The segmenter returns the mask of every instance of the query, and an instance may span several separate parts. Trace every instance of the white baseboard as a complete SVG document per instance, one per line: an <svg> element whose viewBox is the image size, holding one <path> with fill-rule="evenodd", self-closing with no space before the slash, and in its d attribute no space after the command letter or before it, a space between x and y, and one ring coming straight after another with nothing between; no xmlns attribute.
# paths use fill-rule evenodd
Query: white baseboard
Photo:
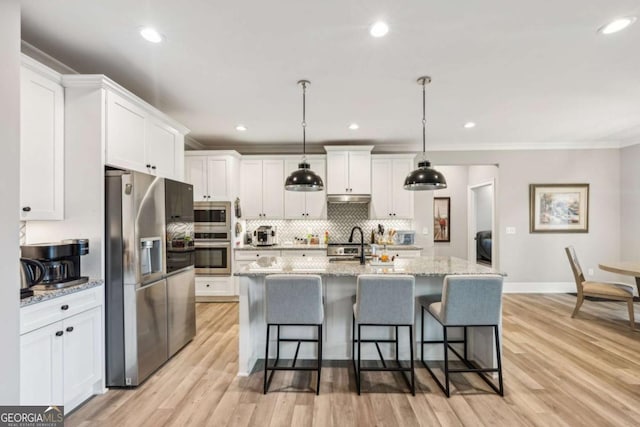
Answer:
<svg viewBox="0 0 640 427"><path fill-rule="evenodd" d="M503 293L563 293L576 292L576 286L574 282L504 282L503 289Z"/></svg>

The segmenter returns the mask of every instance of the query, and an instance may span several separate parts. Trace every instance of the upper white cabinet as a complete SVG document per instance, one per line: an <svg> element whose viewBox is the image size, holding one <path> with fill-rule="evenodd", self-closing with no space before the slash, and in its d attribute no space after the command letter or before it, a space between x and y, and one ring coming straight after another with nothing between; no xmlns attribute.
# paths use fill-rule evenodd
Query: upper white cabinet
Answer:
<svg viewBox="0 0 640 427"><path fill-rule="evenodd" d="M413 155L400 155L378 156L374 155L372 158L372 195L370 209L370 219L404 218L408 219L413 218L413 192L404 190L403 186L405 177L411 172L413 165Z"/></svg>
<svg viewBox="0 0 640 427"><path fill-rule="evenodd" d="M151 114L141 105L113 91L107 91L106 138L106 163L113 166L149 173L168 178L181 179L181 167L182 159L177 156L178 152L184 150L184 135L169 124L158 119Z"/></svg>
<svg viewBox="0 0 640 427"><path fill-rule="evenodd" d="M327 194L371 194L371 151L374 146L326 146L327 156L327 181L326 179Z"/></svg>
<svg viewBox="0 0 640 427"><path fill-rule="evenodd" d="M238 193L239 153L232 151L217 152L213 151L192 151L185 154L185 180L194 186L194 201L233 201Z"/></svg>
<svg viewBox="0 0 640 427"><path fill-rule="evenodd" d="M178 180L184 180L184 136L189 132L186 128L108 78L101 75L66 75L61 78L67 94L71 96L74 108L79 108L80 103L85 103L84 111L74 110L73 130L74 138L82 134L90 134L101 139L104 145L104 164L114 167L133 170ZM104 133L98 136L89 129L83 129L90 123L95 123L97 117L103 117L103 123L97 130L104 129ZM89 105L92 101L100 104ZM85 116L82 121L83 112Z"/></svg>
<svg viewBox="0 0 640 427"><path fill-rule="evenodd" d="M327 219L327 211L326 194L325 190L321 191L306 192L290 191L284 190L284 217L287 219ZM326 186L326 160L322 157L310 156L306 158L310 166L311 170L320 176ZM285 177L297 170L300 159L287 159L285 162Z"/></svg>
<svg viewBox="0 0 640 427"><path fill-rule="evenodd" d="M245 157L241 163L241 195L243 214L247 219L282 219L284 215L284 164L283 160L277 159L262 159L251 157Z"/></svg>
<svg viewBox="0 0 640 427"><path fill-rule="evenodd" d="M21 70L21 134L20 157L20 219L25 220L62 220L64 216L64 91L60 81L60 75L23 55L23 62Z"/></svg>

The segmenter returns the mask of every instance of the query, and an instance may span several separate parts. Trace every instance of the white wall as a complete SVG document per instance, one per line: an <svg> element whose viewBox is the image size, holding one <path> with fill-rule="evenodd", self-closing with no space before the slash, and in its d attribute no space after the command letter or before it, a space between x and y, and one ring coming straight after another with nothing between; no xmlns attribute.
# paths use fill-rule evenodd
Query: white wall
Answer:
<svg viewBox="0 0 640 427"><path fill-rule="evenodd" d="M19 290L20 286L19 267L19 175L20 125L20 6L18 0L2 0L0 4L0 138L3 156L0 156L0 186L3 204L0 214L0 341L0 405L14 405L19 403Z"/></svg>
<svg viewBox="0 0 640 427"><path fill-rule="evenodd" d="M621 260L636 261L640 260L640 144L620 149L621 167L620 181L621 193Z"/></svg>
<svg viewBox="0 0 640 427"><path fill-rule="evenodd" d="M620 154L618 149L593 150L535 150L519 151L433 152L428 155L437 170L442 164L452 165L495 164L499 167L500 185L496 188L497 222L497 233L500 243L499 250L500 270L507 274L506 282L523 283L523 287L537 286L541 289L549 289L539 283L564 284L570 287L573 280L564 249L568 245L574 245L584 269L593 268L597 277L607 278L608 274L598 270L597 266L600 261L620 259ZM590 203L589 234L529 234L529 187L530 183L590 183ZM507 226L516 227L516 235L506 235L504 231Z"/></svg>

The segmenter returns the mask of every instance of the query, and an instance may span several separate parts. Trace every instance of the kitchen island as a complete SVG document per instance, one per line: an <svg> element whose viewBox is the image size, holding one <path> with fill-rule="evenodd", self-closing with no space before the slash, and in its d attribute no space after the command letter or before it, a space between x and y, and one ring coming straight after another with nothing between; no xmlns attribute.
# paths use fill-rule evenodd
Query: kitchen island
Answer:
<svg viewBox="0 0 640 427"><path fill-rule="evenodd" d="M264 359L266 327L264 316L264 277L273 274L316 274L322 276L325 313L323 333L323 356L325 360L350 360L351 343L352 298L356 293L356 277L361 274L408 274L416 277L416 296L441 294L443 277L450 274L497 274L493 269L453 257L424 257L400 259L383 266L361 265L356 261L331 262L326 256L313 257L263 257L237 271L235 275L240 277L239 350L239 375L247 375L251 373L258 359ZM494 349L491 328L469 328L469 348L471 358L488 365L494 365ZM311 338L315 332L313 328L291 327L281 327L283 337ZM425 320L425 339L441 338L441 326L427 314ZM435 360L442 359L442 346L425 346L425 358ZM391 338L392 328L373 329L367 337ZM315 347L311 344L305 344L300 349L300 358L315 358ZM295 343L282 343L280 357L287 359L289 354L293 355ZM363 346L363 359L378 359L374 346ZM415 340L419 341L421 332L420 317L420 307L416 303L416 317ZM389 344L382 348L386 358L393 354L393 350ZM401 360L408 360L408 350L399 354ZM420 354L420 346L416 345L416 359ZM275 345L269 344L274 353L271 357L275 357ZM404 341L408 338L401 333L400 339ZM452 339L459 337L454 333Z"/></svg>

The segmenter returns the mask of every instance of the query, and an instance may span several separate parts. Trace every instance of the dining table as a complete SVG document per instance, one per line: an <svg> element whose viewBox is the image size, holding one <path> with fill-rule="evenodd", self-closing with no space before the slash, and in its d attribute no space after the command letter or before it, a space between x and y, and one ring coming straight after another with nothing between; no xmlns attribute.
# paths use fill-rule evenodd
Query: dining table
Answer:
<svg viewBox="0 0 640 427"><path fill-rule="evenodd" d="M615 262L607 262L599 264L599 268L605 271L623 275L635 277L636 285L638 289L638 293L640 296L640 261L619 261Z"/></svg>

